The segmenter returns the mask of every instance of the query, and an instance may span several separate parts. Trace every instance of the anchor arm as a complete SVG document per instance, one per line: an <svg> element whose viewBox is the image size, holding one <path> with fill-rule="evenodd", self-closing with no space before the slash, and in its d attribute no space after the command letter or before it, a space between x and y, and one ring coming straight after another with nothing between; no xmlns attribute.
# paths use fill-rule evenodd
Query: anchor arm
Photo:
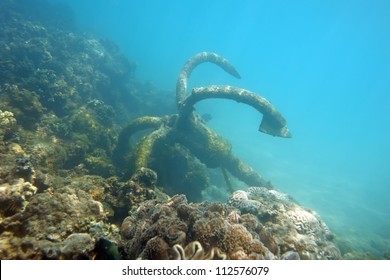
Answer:
<svg viewBox="0 0 390 280"><path fill-rule="evenodd" d="M193 88L191 94L185 100L179 114L181 118L186 119L193 111L196 103L202 100L210 98L221 98L234 100L238 102L247 104L251 106L264 115L259 128L259 131L273 136L277 136L287 138L291 138L292 136L287 126L286 120L284 118L268 100L259 95L244 89L230 86L215 86Z"/></svg>

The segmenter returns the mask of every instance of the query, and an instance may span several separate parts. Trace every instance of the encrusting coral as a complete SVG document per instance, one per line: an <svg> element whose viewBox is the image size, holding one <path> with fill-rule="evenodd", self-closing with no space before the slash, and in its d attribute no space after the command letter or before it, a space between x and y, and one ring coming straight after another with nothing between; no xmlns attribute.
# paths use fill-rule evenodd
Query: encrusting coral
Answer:
<svg viewBox="0 0 390 280"><path fill-rule="evenodd" d="M239 179L249 185L269 187L270 183L263 179L258 173L232 153L231 145L223 137L207 126L200 116L193 112L195 103L205 98L223 98L245 103L255 108L264 115L259 130L274 136L285 137L291 137L284 118L269 101L259 95L246 90L229 86L212 86L204 88L194 88L189 96L187 96L187 83L190 75L194 68L200 64L206 62L214 63L235 77L240 78L239 73L229 61L215 53L203 52L196 55L187 61L179 75L176 87L177 106L179 110L178 114L162 117L141 117L129 123L119 135L118 144L114 153L114 160L119 166L127 162L126 166L130 166L134 170L144 166L154 169L159 174L160 184L171 186L172 190L167 190L169 194L184 193L192 200L200 200L200 192L209 185L206 167L211 168L222 167L226 179L227 177L226 170ZM136 132L145 129L154 130L142 138L130 157L127 161L125 157L128 152L128 146L129 138ZM197 185L191 186L195 178L190 175L195 172L200 180L195 181ZM180 167L175 166L176 162L181 162ZM186 191L181 187L187 185ZM191 180L184 180L190 176Z"/></svg>

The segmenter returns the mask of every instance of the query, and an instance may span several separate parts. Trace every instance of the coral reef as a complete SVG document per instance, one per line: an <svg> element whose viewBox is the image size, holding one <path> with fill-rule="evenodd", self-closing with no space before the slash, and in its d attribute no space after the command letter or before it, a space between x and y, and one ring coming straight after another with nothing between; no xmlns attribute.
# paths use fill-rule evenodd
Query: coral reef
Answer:
<svg viewBox="0 0 390 280"><path fill-rule="evenodd" d="M112 42L81 33L75 28L72 12L64 7L44 1L5 0L0 2L0 125L0 259L272 259L316 259L339 258L338 250L332 242L332 234L315 212L304 209L287 196L272 189L273 185L233 154L231 146L227 140L206 125L206 119L194 113L194 104L206 98L225 98L245 103L259 110L264 115L259 131L282 137L290 137L285 120L267 100L247 90L222 86L195 88L187 96L187 83L192 71L201 63L212 62L236 78L241 77L232 64L218 54L207 52L197 54L185 64L177 79L176 102L174 93L160 91L151 82L141 83L135 79L135 64L127 59ZM194 202L202 200L202 190L206 190L211 184L210 168L221 169L229 191L233 191L231 175L248 185L263 186L233 193L228 203ZM121 130L128 119L133 120Z"/></svg>
<svg viewBox="0 0 390 280"><path fill-rule="evenodd" d="M116 243L120 241L119 230L116 224L123 220L129 210L138 208L139 204L148 199L155 198L166 199L166 196L155 189L156 176L153 171L146 169L137 171L127 183L120 183L114 178L106 179L96 176L84 176L62 182L63 187L57 187L48 182L49 186L43 192L36 192L39 188L30 183L20 179L12 184L6 183L0 185L0 259L71 259L120 258Z"/></svg>
<svg viewBox="0 0 390 280"><path fill-rule="evenodd" d="M156 189L157 176L152 170L143 168L139 170L126 182L121 182L115 177L105 179L100 176L84 175L84 171L75 170L71 172L53 172L47 167L59 164L50 162L59 152L58 139L49 143L39 141L42 135L37 135L33 141L20 141L16 138L0 141L0 153L2 160L0 171L0 259L70 259L121 258L116 244L120 238L118 228L115 224L124 219L130 209L137 208L140 203L148 199L165 196ZM16 121L11 112L2 111L1 125L0 129L2 133L10 131L18 132ZM22 137L33 135L20 129Z"/></svg>
<svg viewBox="0 0 390 280"><path fill-rule="evenodd" d="M248 192L238 191L233 194L228 204L203 202L204 203L188 203L184 195L177 195L163 202L153 200L142 203L139 208L132 210L123 222L121 228L123 242L120 246L128 259L293 259L337 259L341 257L337 248L332 242L332 235L322 220L315 214L305 210L286 196L276 191L271 192L265 188L251 187Z"/></svg>
<svg viewBox="0 0 390 280"><path fill-rule="evenodd" d="M149 83L142 84L134 79L135 63L128 60L114 43L104 39L98 40L86 34L80 34L74 24L72 11L57 4L50 4L43 0L33 4L24 0L16 1L6 0L1 2L0 17L1 28L0 33L0 101L0 139L22 144L26 152L32 156L31 161L45 173L59 174L59 170L73 170L77 169L79 173L101 175L108 177L117 174L115 166L110 161L121 125L124 121L139 115L156 112L155 108L159 107L162 114L170 111L169 106L155 106L174 102L174 97L167 97L166 93L162 94Z"/></svg>
<svg viewBox="0 0 390 280"><path fill-rule="evenodd" d="M157 175L152 170L143 168L137 171L128 182L119 182L117 178L113 177L106 179L99 176L83 175L61 178L40 172L35 173L30 160L31 156L24 151L18 144L0 145L0 152L12 150L4 155L4 162L10 161L9 165L2 165L0 169L0 259L71 259L120 258L116 243L120 240L119 229L115 224L124 219L130 209L136 209L144 200L160 197L161 199L167 197L156 189Z"/></svg>
<svg viewBox="0 0 390 280"><path fill-rule="evenodd" d="M77 246L69 244L76 242L76 236L75 232L88 232L88 230L95 221L104 219L105 215L102 205L98 202L94 201L89 195L82 191L66 188L56 190L50 189L43 193L35 194L38 188L23 180L19 180L13 184L5 184L1 185L1 204L0 241L1 245L0 255L1 259L25 259L80 258L80 248L71 252L69 246L75 249ZM91 243L85 250L93 249L93 238L86 233L84 234L89 240L84 239L84 244Z"/></svg>
<svg viewBox="0 0 390 280"><path fill-rule="evenodd" d="M0 242L1 246L0 259L93 259L97 256L109 254L107 246L99 247L102 242L109 243L112 250L116 248L116 243L119 239L119 229L114 225L115 220L121 220L125 217L128 210L138 207L139 203L149 198L156 197L153 193L155 178L150 170L139 170L123 188L115 189L100 177L94 177L88 176L83 180L71 182L67 186L59 188L50 187L43 192L37 193L37 187L21 179L12 185L7 183L0 185ZM83 185L85 191L79 186ZM116 258L120 257L118 252Z"/></svg>

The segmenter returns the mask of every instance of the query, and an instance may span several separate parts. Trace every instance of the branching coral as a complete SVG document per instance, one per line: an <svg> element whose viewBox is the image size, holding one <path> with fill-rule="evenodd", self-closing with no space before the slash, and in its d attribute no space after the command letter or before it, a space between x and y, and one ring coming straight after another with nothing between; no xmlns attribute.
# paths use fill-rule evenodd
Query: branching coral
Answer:
<svg viewBox="0 0 390 280"><path fill-rule="evenodd" d="M239 74L232 64L218 54L207 52L202 52L191 58L184 66L177 80L176 91L177 106L179 110L178 114L162 117L141 117L128 124L122 131L119 137L117 148L114 152L114 160L118 166L125 164L134 170L143 167L148 167L157 171L161 184L172 188L171 194L184 193L192 200L199 200L201 190L208 186L208 176L205 167L212 168L221 167L228 185L230 187L226 169L231 174L247 184L267 187L271 184L265 180L253 169L232 153L231 145L223 137L207 126L200 116L193 112L195 103L208 98L220 98L229 99L250 105L264 115L259 130L270 135L282 137L291 137L284 118L269 101L259 95L244 89L228 86L215 86L194 88L189 96L187 96L187 83L190 75L194 68L200 64L206 62L214 63L233 76L240 78ZM154 130L141 139L128 162L125 156L128 152L128 146L129 138L137 132L146 129ZM183 190L184 184L189 191ZM198 176L190 176L195 172ZM195 178L201 179L194 183Z"/></svg>

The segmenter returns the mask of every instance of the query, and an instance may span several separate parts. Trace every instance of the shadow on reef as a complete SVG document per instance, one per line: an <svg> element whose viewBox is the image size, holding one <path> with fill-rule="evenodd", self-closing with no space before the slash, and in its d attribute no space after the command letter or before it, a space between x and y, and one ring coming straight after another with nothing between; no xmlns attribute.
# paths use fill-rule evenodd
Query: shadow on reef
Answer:
<svg viewBox="0 0 390 280"><path fill-rule="evenodd" d="M227 172L249 185L272 187L270 183L263 179L258 173L232 153L231 145L223 137L207 126L205 121L194 111L194 105L201 100L211 98L224 98L247 104L262 113L263 117L260 125L259 131L275 136L284 137L291 137L285 120L272 104L259 95L244 89L227 86L214 86L194 88L187 97L187 81L194 68L205 62L211 62L219 66L228 73L240 79L240 76L234 67L225 59L217 54L209 52L202 52L191 58L184 66L178 78L176 92L177 106L179 110L178 114L161 117L141 117L129 123L120 133L117 147L114 151L114 162L119 166L124 166L131 172L142 167L149 167L156 171L159 177L159 185L169 186L166 190L168 194L184 193L191 201L201 201L201 191L209 186L209 178L206 168L222 168L226 181L229 185ZM137 132L146 129L153 130L141 139L137 146L128 157L129 145L129 138Z"/></svg>

